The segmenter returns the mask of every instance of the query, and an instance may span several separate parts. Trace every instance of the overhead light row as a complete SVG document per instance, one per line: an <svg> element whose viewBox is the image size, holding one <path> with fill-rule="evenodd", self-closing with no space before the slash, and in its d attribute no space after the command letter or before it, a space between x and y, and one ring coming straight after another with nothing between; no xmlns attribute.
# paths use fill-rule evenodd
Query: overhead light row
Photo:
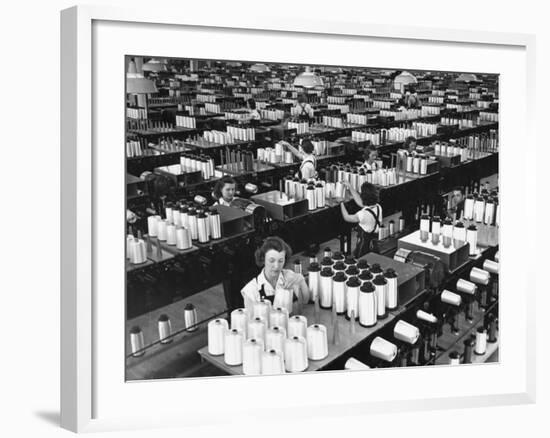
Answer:
<svg viewBox="0 0 550 438"><path fill-rule="evenodd" d="M158 90L154 81L145 78L142 73L137 71L136 63L134 59L132 59L129 64L128 71L126 75L126 92L129 94L144 94L157 93Z"/></svg>

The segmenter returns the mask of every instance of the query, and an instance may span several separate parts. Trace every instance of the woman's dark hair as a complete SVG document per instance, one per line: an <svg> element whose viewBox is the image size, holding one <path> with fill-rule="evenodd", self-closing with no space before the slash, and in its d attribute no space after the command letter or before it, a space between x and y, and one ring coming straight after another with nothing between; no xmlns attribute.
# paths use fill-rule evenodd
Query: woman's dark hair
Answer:
<svg viewBox="0 0 550 438"><path fill-rule="evenodd" d="M303 151L308 154L309 154L313 153L314 149L314 146L312 142L308 139L304 139L302 142L301 146Z"/></svg>
<svg viewBox="0 0 550 438"><path fill-rule="evenodd" d="M457 186L453 188L451 192L451 196L454 196L455 192L461 193L460 194L460 195L464 200L465 195L463 190L462 187L458 186Z"/></svg>
<svg viewBox="0 0 550 438"><path fill-rule="evenodd" d="M251 98L247 100L248 105L250 108L251 109L256 109L256 103L254 99L252 98Z"/></svg>
<svg viewBox="0 0 550 438"><path fill-rule="evenodd" d="M416 144L416 138L414 136L411 136L407 137L404 144L405 148L409 148L411 143L415 142Z"/></svg>
<svg viewBox="0 0 550 438"><path fill-rule="evenodd" d="M236 186L236 180L230 176L225 175L227 176L222 177L216 184L214 188L213 193L215 199L218 200L222 197L222 190L226 184L235 184Z"/></svg>
<svg viewBox="0 0 550 438"><path fill-rule="evenodd" d="M362 184L360 196L362 201L365 206L368 206L376 204L379 202L379 193L377 187L370 183L366 182Z"/></svg>
<svg viewBox="0 0 550 438"><path fill-rule="evenodd" d="M369 157L371 152L375 152L377 150L376 147L373 146L369 144L370 145L367 145L364 151L364 158L366 161Z"/></svg>
<svg viewBox="0 0 550 438"><path fill-rule="evenodd" d="M297 100L299 104L306 103L308 102L307 96L304 94L299 94Z"/></svg>
<svg viewBox="0 0 550 438"><path fill-rule="evenodd" d="M263 267L265 263L265 257L266 253L270 250L274 250L278 252L285 252L285 257L287 261L292 255L292 251L289 245L282 239L276 236L272 236L265 239L261 247L255 251L255 260L258 267Z"/></svg>

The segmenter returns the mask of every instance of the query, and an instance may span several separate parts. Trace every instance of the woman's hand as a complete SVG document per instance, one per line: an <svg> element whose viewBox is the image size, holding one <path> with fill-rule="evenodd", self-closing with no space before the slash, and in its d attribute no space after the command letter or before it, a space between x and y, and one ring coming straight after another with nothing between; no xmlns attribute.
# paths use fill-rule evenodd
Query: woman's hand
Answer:
<svg viewBox="0 0 550 438"><path fill-rule="evenodd" d="M283 287L286 289L292 289L300 284L300 282L304 280L304 277L300 274L296 274L291 276L286 276Z"/></svg>
<svg viewBox="0 0 550 438"><path fill-rule="evenodd" d="M302 277L301 281L298 283L294 284L293 289L295 295L300 299L303 304L308 303L310 299L310 293L309 288L304 278Z"/></svg>
<svg viewBox="0 0 550 438"><path fill-rule="evenodd" d="M296 297L301 298L303 303L309 302L310 296L309 288L303 276L301 275L294 276L285 283L284 288L293 290Z"/></svg>

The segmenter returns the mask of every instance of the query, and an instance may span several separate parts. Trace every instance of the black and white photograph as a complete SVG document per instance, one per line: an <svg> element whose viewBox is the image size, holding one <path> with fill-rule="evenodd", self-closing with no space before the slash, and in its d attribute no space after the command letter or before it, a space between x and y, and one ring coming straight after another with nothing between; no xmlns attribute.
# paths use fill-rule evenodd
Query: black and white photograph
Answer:
<svg viewBox="0 0 550 438"><path fill-rule="evenodd" d="M513 436L547 428L550 409L548 287L548 131L550 29L544 3L464 0L450 7L435 0L368 2L353 0L326 3L285 0L263 4L253 0L195 2L127 0L95 0L91 2L12 2L2 17L5 63L3 185L4 191L3 350L3 436L51 438L83 433L97 437L281 438L282 434L318 438L358 435L422 437L439 433L447 438Z"/></svg>
<svg viewBox="0 0 550 438"><path fill-rule="evenodd" d="M478 365L499 362L499 75L481 72L422 70L396 68L289 64L242 60L168 58L151 55L125 55L125 133L126 189L125 228L126 283L125 298L125 381L383 369L387 368Z"/></svg>

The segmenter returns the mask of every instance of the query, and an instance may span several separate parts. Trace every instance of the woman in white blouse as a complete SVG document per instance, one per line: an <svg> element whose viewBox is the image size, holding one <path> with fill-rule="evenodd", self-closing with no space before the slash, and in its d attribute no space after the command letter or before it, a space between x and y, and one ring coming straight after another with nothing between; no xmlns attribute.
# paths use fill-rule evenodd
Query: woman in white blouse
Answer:
<svg viewBox="0 0 550 438"><path fill-rule="evenodd" d="M309 121L314 118L314 111L307 101L307 97L301 93L298 97L297 102L291 113L295 115L300 120L305 121Z"/></svg>
<svg viewBox="0 0 550 438"><path fill-rule="evenodd" d="M403 148L407 151L410 156L416 156L417 154L417 149L416 151L417 145L417 141L415 137L411 136L407 137L404 143Z"/></svg>
<svg viewBox="0 0 550 438"><path fill-rule="evenodd" d="M377 241L379 229L383 220L382 208L378 203L379 199L378 190L373 184L366 182L361 186L361 194L357 193L346 181L344 184L349 190L355 202L361 209L356 214L349 214L343 202L340 204L343 218L346 222L358 224L357 231L357 244L354 253L354 257L358 258L370 252L378 252Z"/></svg>
<svg viewBox="0 0 550 438"><path fill-rule="evenodd" d="M314 152L314 146L312 142L308 139L304 139L301 144L299 149L296 148L289 143L285 141L278 142L287 147L292 154L301 160L301 164L296 174L296 176L302 179L308 180L316 177L316 158Z"/></svg>
<svg viewBox="0 0 550 438"><path fill-rule="evenodd" d="M213 205L218 205L231 206L231 202L235 199L236 183L235 179L229 176L224 176L217 182L214 188L213 193L213 197L218 201Z"/></svg>
<svg viewBox="0 0 550 438"><path fill-rule="evenodd" d="M261 273L246 284L241 291L244 301L245 306L251 313L254 302L258 302L262 299L271 301L274 307L286 308L292 314L292 304L300 295L302 303L307 303L310 298L309 289L303 276L289 269L284 269L285 262L291 257L292 253L291 249L285 241L278 237L269 237L264 240L262 245L256 252L255 256L257 265L262 268Z"/></svg>
<svg viewBox="0 0 550 438"><path fill-rule="evenodd" d="M260 120L261 116L257 108L257 105L254 99L251 98L247 100L247 107L249 114L249 118L252 120Z"/></svg>
<svg viewBox="0 0 550 438"><path fill-rule="evenodd" d="M364 152L364 157L365 161L364 162L360 167L365 169L366 170L370 170L372 171L377 170L378 166L377 160L378 156L378 154L377 150L374 146L370 145L368 146L367 146Z"/></svg>

